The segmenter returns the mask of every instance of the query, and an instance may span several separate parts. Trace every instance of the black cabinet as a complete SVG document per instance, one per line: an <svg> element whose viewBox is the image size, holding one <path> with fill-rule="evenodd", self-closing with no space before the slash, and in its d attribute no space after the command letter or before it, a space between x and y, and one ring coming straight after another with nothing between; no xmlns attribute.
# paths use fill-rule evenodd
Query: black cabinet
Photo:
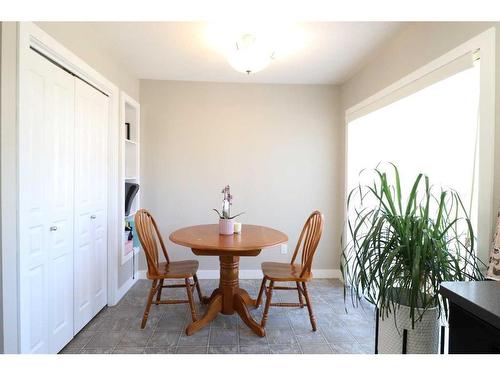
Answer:
<svg viewBox="0 0 500 375"><path fill-rule="evenodd" d="M443 296L448 299L450 308L449 325L449 348L448 352L451 354L482 354L493 353L500 354L500 283L492 281L486 281L482 282L450 282L442 283L440 291Z"/></svg>

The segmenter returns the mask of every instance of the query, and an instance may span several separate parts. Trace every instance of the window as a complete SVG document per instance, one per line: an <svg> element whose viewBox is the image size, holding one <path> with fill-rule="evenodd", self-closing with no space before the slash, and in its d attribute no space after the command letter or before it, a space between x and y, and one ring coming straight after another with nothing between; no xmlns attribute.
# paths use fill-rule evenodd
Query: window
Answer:
<svg viewBox="0 0 500 375"><path fill-rule="evenodd" d="M360 182L365 184L367 178L374 177L369 174L358 176L361 169L374 169L379 162L391 162L397 165L401 175L403 194L408 193L411 186L418 173L426 174L434 186L454 189L458 192L471 216L473 223L477 227L477 161L479 92L480 88L479 60L470 53L420 79L385 97L370 107L362 109L359 114L348 122L347 176L348 192Z"/></svg>

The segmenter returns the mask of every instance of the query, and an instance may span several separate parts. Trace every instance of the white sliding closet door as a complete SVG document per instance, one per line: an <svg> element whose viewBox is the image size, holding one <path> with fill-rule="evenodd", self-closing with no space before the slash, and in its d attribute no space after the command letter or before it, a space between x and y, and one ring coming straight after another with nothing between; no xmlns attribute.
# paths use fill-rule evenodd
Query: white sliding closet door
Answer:
<svg viewBox="0 0 500 375"><path fill-rule="evenodd" d="M19 207L20 252L19 256L20 276L20 348L22 353L57 353L73 338L73 228L74 152L73 148L74 134L74 77L31 50L22 72L19 141L19 182L20 186Z"/></svg>
<svg viewBox="0 0 500 375"><path fill-rule="evenodd" d="M83 328L107 303L107 136L108 110L108 97L84 82L76 78L75 83L75 113L76 117L75 140L75 256L74 268L75 282L74 315L74 330L75 334Z"/></svg>

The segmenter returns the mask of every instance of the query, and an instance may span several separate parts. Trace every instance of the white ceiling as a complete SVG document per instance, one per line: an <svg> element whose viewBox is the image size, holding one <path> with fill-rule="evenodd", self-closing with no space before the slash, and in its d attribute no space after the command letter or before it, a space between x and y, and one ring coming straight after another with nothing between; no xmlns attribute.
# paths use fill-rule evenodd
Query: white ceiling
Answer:
<svg viewBox="0 0 500 375"><path fill-rule="evenodd" d="M207 41L206 32L208 24L199 22L80 22L78 23L66 23L65 27L74 27L86 35L93 35L101 48L103 48L126 69L135 76L141 79L230 82L278 83L299 84L341 84L356 72L376 49L380 45L399 31L405 23L385 22L328 22L300 23L295 25L303 37L303 47L288 56L275 58L265 70L249 75L240 73L231 68L224 55L219 52Z"/></svg>

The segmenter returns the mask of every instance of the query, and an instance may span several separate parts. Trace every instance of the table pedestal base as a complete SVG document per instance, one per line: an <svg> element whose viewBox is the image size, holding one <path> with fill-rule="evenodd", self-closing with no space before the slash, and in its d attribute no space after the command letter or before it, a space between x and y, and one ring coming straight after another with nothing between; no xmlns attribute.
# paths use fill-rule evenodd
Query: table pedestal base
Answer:
<svg viewBox="0 0 500 375"><path fill-rule="evenodd" d="M255 333L261 337L265 336L265 331L251 316L248 310L247 306L255 307L255 301L249 295L247 291L239 287L239 281L238 277L239 269L239 256L220 256L220 281L219 288L215 289L208 301L209 306L202 318L190 324L186 329L186 334L191 335L210 323L220 313L227 315L232 315L236 312L247 326Z"/></svg>

